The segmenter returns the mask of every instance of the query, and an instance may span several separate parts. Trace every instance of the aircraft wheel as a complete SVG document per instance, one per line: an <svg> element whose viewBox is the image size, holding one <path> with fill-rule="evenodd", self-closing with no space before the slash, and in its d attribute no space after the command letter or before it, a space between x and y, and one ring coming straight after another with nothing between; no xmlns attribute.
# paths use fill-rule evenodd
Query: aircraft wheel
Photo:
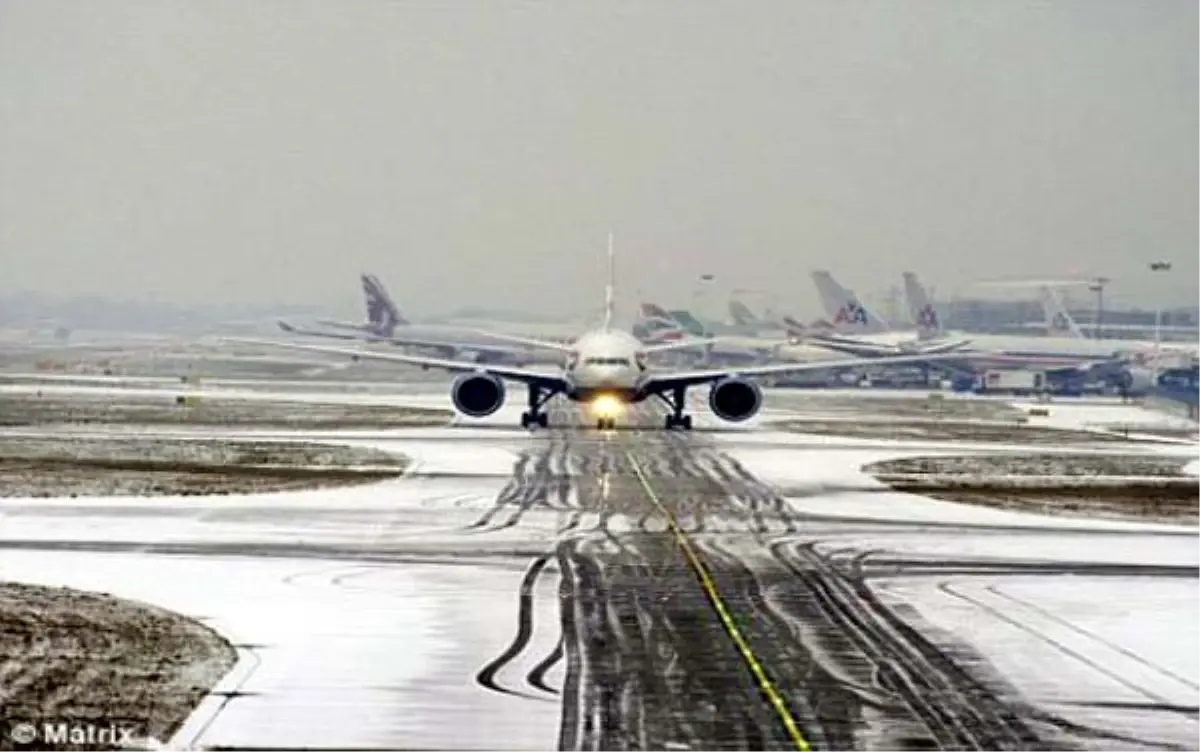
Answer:
<svg viewBox="0 0 1200 752"><path fill-rule="evenodd" d="M681 420L682 428L689 431L692 430L693 426L692 415L684 415Z"/></svg>
<svg viewBox="0 0 1200 752"><path fill-rule="evenodd" d="M548 428L548 413L540 413L537 417L537 422L540 427L544 428Z"/></svg>

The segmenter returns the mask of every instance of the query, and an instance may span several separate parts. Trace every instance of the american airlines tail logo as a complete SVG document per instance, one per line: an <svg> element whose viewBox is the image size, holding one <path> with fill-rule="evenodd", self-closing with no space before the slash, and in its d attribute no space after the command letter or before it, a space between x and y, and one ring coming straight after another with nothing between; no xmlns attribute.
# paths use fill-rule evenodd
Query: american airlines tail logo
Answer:
<svg viewBox="0 0 1200 752"><path fill-rule="evenodd" d="M938 328L938 317L932 305L926 304L919 309L917 316L917 322L919 327L930 329L934 329Z"/></svg>
<svg viewBox="0 0 1200 752"><path fill-rule="evenodd" d="M868 321L866 312L862 305L856 301L852 300L840 309L835 316L834 321L835 324L845 324L854 323L866 325Z"/></svg>

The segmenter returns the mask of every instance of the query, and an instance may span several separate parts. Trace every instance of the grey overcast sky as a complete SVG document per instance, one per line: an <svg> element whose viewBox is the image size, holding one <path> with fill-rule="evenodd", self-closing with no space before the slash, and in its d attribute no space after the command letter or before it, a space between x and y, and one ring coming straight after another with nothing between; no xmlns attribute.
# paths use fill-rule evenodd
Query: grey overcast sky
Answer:
<svg viewBox="0 0 1200 752"><path fill-rule="evenodd" d="M882 289L913 269L946 296L982 278L1105 274L1114 294L1192 303L1198 288L1197 4L1191 0L926 0L534 3L340 0L213 0L209 2L0 0L0 293L22 290L200 301L299 301L356 306L360 269L380 274L406 312L438 311L465 302L563 311L600 305L606 232L616 233L623 301L639 290L668 303L688 301L698 273L713 273L726 287L769 289L797 314L817 313L809 271L825 267L861 293ZM1175 273L1153 279L1146 261L1172 259Z"/></svg>

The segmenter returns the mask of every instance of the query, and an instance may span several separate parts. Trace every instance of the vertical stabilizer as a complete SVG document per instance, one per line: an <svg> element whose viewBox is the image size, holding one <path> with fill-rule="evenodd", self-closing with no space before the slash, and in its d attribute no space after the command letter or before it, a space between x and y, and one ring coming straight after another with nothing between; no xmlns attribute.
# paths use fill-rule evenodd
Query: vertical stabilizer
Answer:
<svg viewBox="0 0 1200 752"><path fill-rule="evenodd" d="M925 340L938 338L944 334L937 312L924 287L913 272L904 272L903 276L906 298L910 315L917 329L918 339Z"/></svg>
<svg viewBox="0 0 1200 752"><path fill-rule="evenodd" d="M615 300L615 257L612 232L610 231L608 237L608 277L605 292L605 305L604 322L603 327L605 331L611 330L613 323Z"/></svg>
<svg viewBox="0 0 1200 752"><path fill-rule="evenodd" d="M1082 331L1070 316L1053 290L1048 286L1044 286L1039 289L1039 294L1046 318L1046 323L1049 336L1083 339L1085 336Z"/></svg>
<svg viewBox="0 0 1200 752"><path fill-rule="evenodd" d="M730 301L728 306L730 317L734 324L745 326L759 325L763 323L743 302L735 299Z"/></svg>
<svg viewBox="0 0 1200 752"><path fill-rule="evenodd" d="M846 288L836 281L828 271L819 270L812 273L812 278L816 286L825 312L838 332L857 335L878 333L888 331L888 326L879 316L865 307L852 290Z"/></svg>
<svg viewBox="0 0 1200 752"><path fill-rule="evenodd" d="M405 325L409 323L402 315L388 294L380 280L374 274L364 274L360 276L366 304L368 320L367 324L371 332L378 335L388 337L392 336L396 327Z"/></svg>

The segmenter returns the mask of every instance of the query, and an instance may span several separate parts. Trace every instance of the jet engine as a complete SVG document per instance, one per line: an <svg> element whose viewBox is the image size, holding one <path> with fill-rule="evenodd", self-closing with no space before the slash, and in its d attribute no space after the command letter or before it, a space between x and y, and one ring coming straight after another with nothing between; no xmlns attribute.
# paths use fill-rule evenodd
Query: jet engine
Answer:
<svg viewBox="0 0 1200 752"><path fill-rule="evenodd" d="M494 375L483 373L461 374L453 384L451 392L452 400L456 409L467 416L478 418L488 416L496 412L504 404L506 393L503 381Z"/></svg>
<svg viewBox="0 0 1200 752"><path fill-rule="evenodd" d="M1156 386L1152 369L1140 367L1130 367L1117 374L1114 379L1120 391L1129 396L1142 396Z"/></svg>
<svg viewBox="0 0 1200 752"><path fill-rule="evenodd" d="M716 416L728 422L741 422L753 417L760 409L762 401L761 389L755 382L733 377L718 381L711 389L709 397L709 407Z"/></svg>

